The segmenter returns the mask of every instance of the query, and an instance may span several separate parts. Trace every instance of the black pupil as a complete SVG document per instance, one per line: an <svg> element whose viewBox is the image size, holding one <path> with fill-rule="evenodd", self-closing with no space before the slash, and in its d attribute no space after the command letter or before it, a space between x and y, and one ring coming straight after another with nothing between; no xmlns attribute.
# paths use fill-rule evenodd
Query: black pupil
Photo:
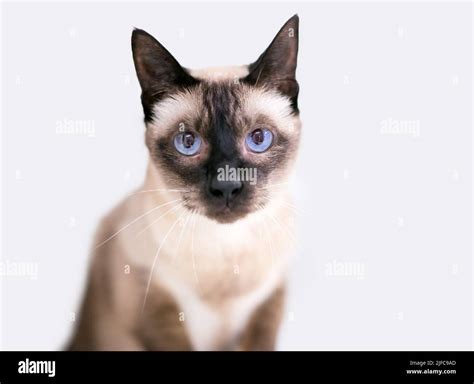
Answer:
<svg viewBox="0 0 474 384"><path fill-rule="evenodd" d="M254 131L253 131L252 135L252 139L255 144L258 145L262 144L264 140L264 134L262 130L258 129Z"/></svg>
<svg viewBox="0 0 474 384"><path fill-rule="evenodd" d="M184 133L182 137L182 142L185 147L189 149L190 148L193 146L195 139L193 134L191 133Z"/></svg>

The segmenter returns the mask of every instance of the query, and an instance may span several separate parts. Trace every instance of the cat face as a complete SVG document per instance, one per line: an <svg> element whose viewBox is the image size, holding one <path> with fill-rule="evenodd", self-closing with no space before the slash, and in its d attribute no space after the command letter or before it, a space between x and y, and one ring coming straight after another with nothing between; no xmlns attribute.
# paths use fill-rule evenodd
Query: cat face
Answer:
<svg viewBox="0 0 474 384"><path fill-rule="evenodd" d="M146 131L146 141L153 164L166 182L169 188L180 190L184 206L222 223L234 222L268 204L279 190L277 186L285 182L296 154L299 140L300 124L297 101L298 87L295 76L298 42L298 18L296 14L284 25L268 48L255 63L246 66L216 70L193 71L183 68L159 42L142 30L134 30L132 37L132 46L137 74L142 90L142 102L145 115Z"/></svg>

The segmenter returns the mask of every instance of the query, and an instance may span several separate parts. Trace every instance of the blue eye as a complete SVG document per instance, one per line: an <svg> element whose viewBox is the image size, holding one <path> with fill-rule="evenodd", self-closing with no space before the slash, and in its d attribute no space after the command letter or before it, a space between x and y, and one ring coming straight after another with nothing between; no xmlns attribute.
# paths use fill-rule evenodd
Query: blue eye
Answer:
<svg viewBox="0 0 474 384"><path fill-rule="evenodd" d="M177 151L184 155L189 156L196 154L199 150L202 141L199 135L189 132L183 132L175 136L174 140L174 144Z"/></svg>
<svg viewBox="0 0 474 384"><path fill-rule="evenodd" d="M254 152L260 153L266 151L271 145L273 141L273 135L271 131L265 128L261 129L257 129L247 135L246 140L247 147Z"/></svg>

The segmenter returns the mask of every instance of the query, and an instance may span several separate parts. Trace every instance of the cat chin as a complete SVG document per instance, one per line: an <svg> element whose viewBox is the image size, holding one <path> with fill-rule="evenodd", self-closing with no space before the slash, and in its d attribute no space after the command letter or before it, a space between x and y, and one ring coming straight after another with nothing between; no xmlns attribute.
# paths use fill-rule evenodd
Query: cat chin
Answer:
<svg viewBox="0 0 474 384"><path fill-rule="evenodd" d="M217 223L225 225L226 224L233 224L242 219L247 215L242 215L244 216L237 216L239 217L233 216L217 216L209 217L208 215L208 218L217 222Z"/></svg>
<svg viewBox="0 0 474 384"><path fill-rule="evenodd" d="M211 221L213 221L219 224L232 224L249 216L252 212L252 211L239 208L232 208L226 207L220 208L212 207L202 208L198 208L194 205L186 204L183 206L188 209L191 213L193 212Z"/></svg>

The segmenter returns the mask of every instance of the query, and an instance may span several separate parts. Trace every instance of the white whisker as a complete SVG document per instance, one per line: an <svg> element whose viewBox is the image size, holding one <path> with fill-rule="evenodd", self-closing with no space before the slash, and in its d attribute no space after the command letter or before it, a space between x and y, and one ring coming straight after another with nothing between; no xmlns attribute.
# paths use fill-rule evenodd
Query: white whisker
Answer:
<svg viewBox="0 0 474 384"><path fill-rule="evenodd" d="M152 222L139 232L135 235L135 239L137 238L149 228L153 225L170 212L180 207L182 207L182 205L179 201L177 204L163 213L156 219L152 221Z"/></svg>
<svg viewBox="0 0 474 384"><path fill-rule="evenodd" d="M194 211L193 216L192 231L192 235L191 242L192 240L191 246L192 262L195 280L196 280L197 287L200 294L202 293L201 290L198 276L196 267L194 251L194 233L196 221L196 217L197 217L196 213Z"/></svg>
<svg viewBox="0 0 474 384"><path fill-rule="evenodd" d="M96 249L100 247L115 237L120 233L139 220L145 216L158 209L162 207L173 203L181 200L182 199L177 199L160 205L151 209L138 217L126 225L102 242L100 244L96 245L94 249Z"/></svg>
<svg viewBox="0 0 474 384"><path fill-rule="evenodd" d="M281 204L282 206L293 210L294 213L298 215L302 215L302 213L297 206L296 206L281 199L272 199L265 196L263 196L261 197L268 201L277 204Z"/></svg>
<svg viewBox="0 0 474 384"><path fill-rule="evenodd" d="M267 224L265 220L265 217L261 217L261 221L265 228L266 232L265 231L268 246L272 262L272 268L274 265L274 254L272 245L270 239L270 232ZM263 211L265 212L264 208Z"/></svg>
<svg viewBox="0 0 474 384"><path fill-rule="evenodd" d="M185 192L190 191L187 189L150 189L146 190L140 190L132 193L127 196L130 197L136 195L145 193L158 192Z"/></svg>
<svg viewBox="0 0 474 384"><path fill-rule="evenodd" d="M264 214L268 215L279 227L282 232L284 233L286 232L287 234L302 254L303 250L300 245L298 240L294 237L293 233L286 227L273 215L269 212L264 211Z"/></svg>
<svg viewBox="0 0 474 384"><path fill-rule="evenodd" d="M143 312L146 304L147 296L148 295L151 284L153 274L157 259L169 235L178 222L180 218L184 215L185 211L181 213L181 214L175 221L171 227L169 229L162 240L161 239L159 247L155 255L151 268L148 281L147 284L145 295L142 307L142 312Z"/></svg>
<svg viewBox="0 0 474 384"><path fill-rule="evenodd" d="M174 265L176 255L179 250L180 245L182 240L185 229L192 215L192 213L189 213L183 226L181 230L180 236L179 236L175 252L173 253L172 260L172 265Z"/></svg>

